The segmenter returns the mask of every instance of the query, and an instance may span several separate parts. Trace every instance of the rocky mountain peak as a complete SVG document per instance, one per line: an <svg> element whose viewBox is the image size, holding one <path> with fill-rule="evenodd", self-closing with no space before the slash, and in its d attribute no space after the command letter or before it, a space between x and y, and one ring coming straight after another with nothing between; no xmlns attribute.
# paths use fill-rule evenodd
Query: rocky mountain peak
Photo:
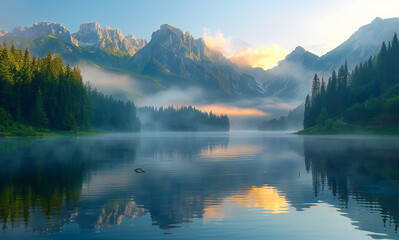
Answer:
<svg viewBox="0 0 399 240"><path fill-rule="evenodd" d="M12 35L18 36L22 37L35 39L51 35L65 42L71 43L77 45L77 41L63 25L56 23L45 21L42 22L33 24L33 26L19 27L14 28Z"/></svg>
<svg viewBox="0 0 399 240"><path fill-rule="evenodd" d="M297 46L291 53L287 55L283 61L284 62L294 62L307 65L311 65L312 63L318 59L318 56L305 50L303 47L299 46Z"/></svg>
<svg viewBox="0 0 399 240"><path fill-rule="evenodd" d="M93 23L89 23L81 24L79 29L77 33L73 34L73 35L79 42L88 43L96 43L99 39L103 37L102 30L100 26L97 22L91 22Z"/></svg>
<svg viewBox="0 0 399 240"><path fill-rule="evenodd" d="M153 32L149 45L153 46L157 46L161 47L179 57L184 58L188 58L195 61L199 60L210 59L216 60L221 58L220 54L214 52L208 49L206 45L202 39L196 39L188 32L184 32L177 28L167 24L163 24L157 31Z"/></svg>
<svg viewBox="0 0 399 240"><path fill-rule="evenodd" d="M142 38L138 38L138 39L131 33L130 33L124 37L132 44L132 45L136 52L141 49L147 44L147 40Z"/></svg>
<svg viewBox="0 0 399 240"><path fill-rule="evenodd" d="M146 42L144 39L137 40L134 35L129 35L125 37L120 29L113 29L108 26L102 28L97 22L81 24L78 32L72 35L79 41L79 45L88 46L98 47L101 49L112 51L117 51L118 49L127 53L133 55L140 49L145 46Z"/></svg>
<svg viewBox="0 0 399 240"><path fill-rule="evenodd" d="M306 50L301 46L297 46L292 53L302 54L306 52Z"/></svg>
<svg viewBox="0 0 399 240"><path fill-rule="evenodd" d="M126 39L133 40L133 39L136 40L135 34L134 36L132 33L130 33L124 37L128 38Z"/></svg>

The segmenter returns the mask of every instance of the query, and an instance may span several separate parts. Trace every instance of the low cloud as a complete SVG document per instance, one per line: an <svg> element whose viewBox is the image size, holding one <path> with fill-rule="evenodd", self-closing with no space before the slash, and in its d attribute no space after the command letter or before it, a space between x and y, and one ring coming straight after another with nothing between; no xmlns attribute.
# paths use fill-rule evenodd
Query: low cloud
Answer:
<svg viewBox="0 0 399 240"><path fill-rule="evenodd" d="M280 47L276 44L274 44L269 46L265 46L260 49L248 48L244 48L230 56L229 57L230 60L240 66L249 65L253 67L260 67L266 70L277 66L278 62L282 60L286 57L289 52L285 49Z"/></svg>
<svg viewBox="0 0 399 240"><path fill-rule="evenodd" d="M90 84L93 88L96 88L103 92L103 93L113 95L113 97L124 100L133 100L133 98L139 94L141 87L140 83L133 78L127 74L114 73L109 71L104 70L99 67L82 63L78 65L81 69L83 81Z"/></svg>
<svg viewBox="0 0 399 240"><path fill-rule="evenodd" d="M175 106L188 105L192 105L201 100L203 94L201 89L197 88L187 88L183 89L176 87L172 87L172 88L158 92L159 93L151 94L137 100L137 105L142 106L149 106L149 105L158 107L165 106L169 106L173 105Z"/></svg>
<svg viewBox="0 0 399 240"><path fill-rule="evenodd" d="M221 52L228 58L233 62L240 66L244 66L249 65L253 67L260 67L266 70L271 68L277 65L279 61L283 60L289 52L285 49L281 47L276 44L271 45L262 47L259 49L253 47L248 43L244 41L237 39L233 39L230 37L226 37L220 32L212 32L208 29L204 28L203 34L203 38L208 48L212 50Z"/></svg>
<svg viewBox="0 0 399 240"><path fill-rule="evenodd" d="M203 38L208 48L214 51L219 51L226 55L231 41L231 38L225 38L221 32L219 32L211 33L209 29L205 28L203 30Z"/></svg>

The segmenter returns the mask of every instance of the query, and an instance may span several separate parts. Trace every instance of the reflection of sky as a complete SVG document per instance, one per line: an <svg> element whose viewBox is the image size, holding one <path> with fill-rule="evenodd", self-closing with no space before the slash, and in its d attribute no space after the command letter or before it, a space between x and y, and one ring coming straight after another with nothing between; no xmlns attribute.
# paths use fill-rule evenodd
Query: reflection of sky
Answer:
<svg viewBox="0 0 399 240"><path fill-rule="evenodd" d="M231 208L226 207L226 205L234 204L244 208L259 208L263 209L266 213L270 213L274 214L283 213L287 212L288 207L288 203L283 195L280 194L276 188L267 186L261 187L254 187L248 190L236 192L222 200L224 201L219 205L213 205L205 207L203 217L205 222L211 219L224 220L226 217L231 218L236 216L234 215L235 211L229 211Z"/></svg>
<svg viewBox="0 0 399 240"><path fill-rule="evenodd" d="M371 210L363 203L350 196L346 208L333 196L327 186L317 197L314 197L312 173L306 172L303 154L303 139L297 136L238 133L234 132L226 140L226 133L214 134L209 138L204 132L191 137L187 134L164 134L158 138L152 133L147 136L143 136L138 144L130 144L131 148L120 147L123 142L108 141L101 137L92 137L104 140L84 145L88 148L81 152L78 144L71 145L65 141L62 149L70 149L68 156L78 156L72 164L92 162L92 156L84 152L96 149L95 159L104 154L110 161L98 159L81 183L79 199L72 203L64 203L64 207L55 211L49 218L40 216L38 211L31 215L31 222L25 236L30 236L30 229L35 226L39 229L46 226L61 229L48 232L60 232L51 234L49 238L72 238L79 234L84 238L110 238L114 236L157 239L169 237L161 233L173 233L173 239L185 239L195 236L200 239L240 238L263 239L369 239L367 230L380 232L393 230L382 227L379 204ZM70 163L57 154L57 168L64 169ZM10 225L6 237L15 237L17 233L24 234ZM132 170L137 167L144 167L146 174L137 174ZM40 147L33 144L32 148L46 152L46 144ZM334 150L339 146L339 141L335 141ZM122 136L129 143L133 139ZM54 150L54 144L49 144L50 149ZM39 239L48 236L37 235ZM95 230L97 235L89 235ZM18 155L25 154L21 150ZM106 145L114 146L107 149ZM166 156L169 161L163 161ZM24 228L22 222L19 227Z"/></svg>

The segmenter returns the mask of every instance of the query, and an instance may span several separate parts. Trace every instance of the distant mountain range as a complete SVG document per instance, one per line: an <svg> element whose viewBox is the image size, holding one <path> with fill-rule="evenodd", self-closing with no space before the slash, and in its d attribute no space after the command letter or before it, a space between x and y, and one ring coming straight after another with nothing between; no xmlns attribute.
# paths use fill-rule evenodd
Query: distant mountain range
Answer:
<svg viewBox="0 0 399 240"><path fill-rule="evenodd" d="M245 72L255 77L260 84L266 96L273 96L283 98L296 98L303 99L310 88L312 76L316 73L320 76L330 76L332 71L347 61L349 69L375 55L379 50L383 41L387 42L391 40L394 33L399 31L399 18L395 18L385 19L377 18L370 23L360 28L346 41L331 51L320 57L317 56L307 51L302 47L298 47L275 67L266 71L262 69L244 68Z"/></svg>
<svg viewBox="0 0 399 240"><path fill-rule="evenodd" d="M211 100L222 99L234 99L244 97L263 96L261 87L252 76L242 73L235 64L233 64L219 52L211 51L206 45L203 39L194 39L189 32L183 33L181 30L165 24L152 34L151 40L147 43L146 39L137 39L131 34L124 36L120 30L107 27L101 28L98 23L81 24L79 31L73 34L60 24L48 22L42 22L29 27L16 27L12 33L4 32L2 38L10 42L12 41L19 47L23 48L28 45L32 53L37 56L45 56L49 51L58 53L69 63L73 64L86 63L95 65L107 70L128 73L135 77L141 84L146 93L152 93L175 86L182 88L191 87L197 87L203 89L207 99Z"/></svg>
<svg viewBox="0 0 399 240"><path fill-rule="evenodd" d="M309 90L312 76L316 72L323 76L329 76L332 70L337 68L347 60L350 68L371 56L377 53L382 41L389 41L395 32L399 32L399 18L385 19L376 18L373 22L360 28L346 41L335 49L320 57L307 51L299 46L274 68L266 71L260 68L240 67L233 63L220 52L209 49L202 38L194 39L191 34L166 24L153 33L149 42L141 38L136 38L133 34L123 35L119 29L103 28L97 23L81 24L78 32L71 34L69 30L60 24L49 22L43 22L26 27L17 27L10 33L0 29L0 38L9 42L13 41L17 47L23 48L28 45L32 54L39 56L45 56L49 50L53 52L58 52L68 63L75 64L87 63L107 70L126 73L135 77L141 84L145 90L143 94L156 92L176 86L181 88L196 87L203 89L209 102L215 102L219 100L239 99L257 97L277 97L285 99L302 99Z"/></svg>

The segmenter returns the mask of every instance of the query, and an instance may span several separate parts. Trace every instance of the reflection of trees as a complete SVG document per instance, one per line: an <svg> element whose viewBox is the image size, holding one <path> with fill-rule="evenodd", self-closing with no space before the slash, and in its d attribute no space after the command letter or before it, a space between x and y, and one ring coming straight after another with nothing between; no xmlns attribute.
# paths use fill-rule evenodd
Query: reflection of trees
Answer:
<svg viewBox="0 0 399 240"><path fill-rule="evenodd" d="M0 221L6 231L10 221L11 226L18 225L19 221L23 220L27 228L31 218L37 218L37 215L31 216L34 212L40 212L44 219L47 219L47 223L35 220L32 224L33 230L43 232L56 231L69 221L76 213L81 191L82 183L89 177L91 172L99 169L110 168L122 162L134 160L137 145L137 141L133 139L116 140L100 138L91 139L81 138L35 139L17 139L1 143L0 178Z"/></svg>
<svg viewBox="0 0 399 240"><path fill-rule="evenodd" d="M98 229L120 224L122 218L132 218L146 214L146 210L142 207L138 207L135 200L125 198L125 193L118 192L104 196L94 201L82 201L81 197L82 185L85 181L89 181L93 172L106 169L108 171L125 163L130 164L135 160L139 139L143 156L148 154L153 155L156 160L171 159L172 156L188 161L205 149L226 148L228 144L228 137L218 138L201 137L193 139L188 137L164 139L158 137L141 139L120 135L114 138L110 135L96 137L68 138L38 139L15 139L0 143L0 222L5 230L9 227L25 227L37 232L48 233L61 231L65 225L72 221L78 223L82 229ZM187 200L188 206L180 206L180 201L174 201L176 213L158 216L156 209L162 208L163 204L158 201L159 206L155 207L153 215L162 219L169 218L171 224L180 223L182 218L187 219L194 213L179 215L177 209L191 207L191 203ZM149 184L144 182L134 186L142 190L132 189L132 196L138 194L146 194L141 191ZM203 205L197 200L198 209L194 214L202 215ZM151 191L168 197L167 192L159 190L155 187ZM159 183L163 181L156 178L153 183L157 186L162 187ZM154 193L160 201L160 195ZM147 202L153 202L150 198Z"/></svg>
<svg viewBox="0 0 399 240"><path fill-rule="evenodd" d="M169 171L153 169L145 178L135 179L138 187L134 189L135 201L149 212L154 223L163 229L173 228L183 223L190 223L194 217L204 218L205 209L222 203L224 199L236 196L247 197L256 191L258 185L261 190L267 181L273 186L273 180L281 180L283 174L289 173L296 181L298 172L294 169L294 174L279 161L265 161L261 151L279 149L284 154L292 154L292 146L303 148L303 143L292 138L277 138L267 141L262 138L238 139L236 143L231 143L228 138L200 138L190 139L182 137L174 139L152 139L148 141L142 139L141 144L142 152L151 155L151 159L160 160L173 159L172 170L183 166L187 167L182 171L175 173ZM191 161L197 159L199 155L206 158L211 158L210 161ZM220 155L221 159L211 159L216 155ZM239 148L238 155L231 155ZM250 161L241 161L243 157ZM226 153L229 157L223 158ZM188 165L184 161L190 161ZM269 171L274 168L277 171ZM164 165L169 167L169 163ZM257 199L253 196L252 200Z"/></svg>
<svg viewBox="0 0 399 240"><path fill-rule="evenodd" d="M196 135L198 137L193 137L193 133L173 133L172 135L169 133L161 133L157 134L153 133L152 137L147 137L142 139L141 144L141 149L144 154L148 153L154 156L156 160L163 161L168 159L179 158L188 161L192 160L192 158L200 153L205 149L213 150L215 148L226 148L229 143L229 136L219 137L207 137L205 133L200 133Z"/></svg>
<svg viewBox="0 0 399 240"><path fill-rule="evenodd" d="M358 139L355 141L348 139L306 138L304 142L305 163L308 171L312 170L314 193L317 196L321 190L326 187L330 189L334 197L337 197L343 205L347 207L346 212L356 211L347 206L350 197L372 212L380 212L385 227L389 227L393 226L396 233L399 221L399 188L398 184L399 178L399 141L390 139L380 140L364 139ZM363 224L360 219L359 224Z"/></svg>

